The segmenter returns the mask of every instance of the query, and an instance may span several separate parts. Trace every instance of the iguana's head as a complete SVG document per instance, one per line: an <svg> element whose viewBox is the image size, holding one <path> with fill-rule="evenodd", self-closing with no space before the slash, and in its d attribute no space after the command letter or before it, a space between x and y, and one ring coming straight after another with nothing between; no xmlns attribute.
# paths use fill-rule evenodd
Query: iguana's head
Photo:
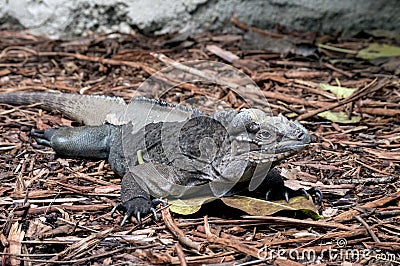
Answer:
<svg viewBox="0 0 400 266"><path fill-rule="evenodd" d="M236 159L240 159L256 163L275 163L292 155L297 153L306 147L310 140L310 136L307 130L298 122L289 121L285 116L270 116L258 109L243 109L232 118L227 126L231 141L233 153L232 156Z"/></svg>

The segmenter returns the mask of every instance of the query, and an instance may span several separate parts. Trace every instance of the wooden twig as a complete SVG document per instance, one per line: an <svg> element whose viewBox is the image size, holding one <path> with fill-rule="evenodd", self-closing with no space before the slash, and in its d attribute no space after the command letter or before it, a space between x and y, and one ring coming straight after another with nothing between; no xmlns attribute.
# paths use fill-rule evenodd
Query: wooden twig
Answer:
<svg viewBox="0 0 400 266"><path fill-rule="evenodd" d="M353 216L360 222L361 222L375 242L381 242L374 232L373 232L371 228L366 222L363 218L358 215Z"/></svg>
<svg viewBox="0 0 400 266"><path fill-rule="evenodd" d="M237 18L233 16L230 20L231 23L237 27L243 30L249 31L253 31L258 33L262 35L269 36L275 38L282 38L286 36L286 35L281 34L268 31L264 30L254 27L249 26L245 23L241 21Z"/></svg>
<svg viewBox="0 0 400 266"><path fill-rule="evenodd" d="M376 84L377 80L378 79L374 79L373 81L364 87L354 91L352 95L344 99L343 99L336 103L334 103L318 109L301 115L296 118L298 120L303 120L318 114L325 111L330 110L348 103L353 102L363 97L380 89L381 89L390 83L390 80L386 79L381 80L378 84Z"/></svg>
<svg viewBox="0 0 400 266"><path fill-rule="evenodd" d="M58 209L63 209L73 211L96 211L112 207L112 205L108 204L92 204L90 205L53 205L50 207L43 207L29 208L28 213L29 214L34 214L49 213L58 211ZM23 211L17 211L14 213L18 216L20 216L25 212Z"/></svg>
<svg viewBox="0 0 400 266"><path fill-rule="evenodd" d="M380 207L394 200L396 200L400 198L400 191L397 192L392 194L391 194L383 196L383 197L378 199L371 202L369 202L361 206L358 207L361 208L373 208ZM359 210L349 210L335 217L334 220L338 222L352 219L355 215L359 214Z"/></svg>
<svg viewBox="0 0 400 266"><path fill-rule="evenodd" d="M7 239L10 246L8 247L11 254L21 254L21 250L22 246L21 242L23 239L25 235L25 231L22 230L22 225L17 222L16 222L12 224L11 229L9 233L8 239ZM10 257L10 265L20 265L20 261L18 258L14 257Z"/></svg>
<svg viewBox="0 0 400 266"><path fill-rule="evenodd" d="M161 210L162 216L163 218L165 223L168 228L179 241L181 243L186 246L194 249L200 252L204 252L206 247L206 243L200 243L192 241L191 239L187 237L184 233L177 225L171 216L170 211L169 213L169 208L164 208Z"/></svg>
<svg viewBox="0 0 400 266"><path fill-rule="evenodd" d="M69 261L70 260L79 258L83 256L95 248L96 248L100 241L110 234L112 232L113 228L111 228L100 232L92 234L85 238L75 243L52 258L51 258L49 262L61 260Z"/></svg>
<svg viewBox="0 0 400 266"><path fill-rule="evenodd" d="M186 266L187 264L187 263L184 252L183 252L182 248L179 243L175 243L175 250L177 254L181 266Z"/></svg>
<svg viewBox="0 0 400 266"><path fill-rule="evenodd" d="M220 244L224 246L232 248L238 251L251 256L255 258L258 258L259 253L259 249L256 248L235 240L226 238L221 238L212 233L210 227L207 216L205 216L204 219L204 226L207 238L207 240L211 243Z"/></svg>
<svg viewBox="0 0 400 266"><path fill-rule="evenodd" d="M299 226L308 226L326 228L333 228L350 231L356 229L353 227L351 227L343 225L339 223L329 222L319 221L315 221L303 220L285 217L263 216L243 216L244 219L251 219L263 221L267 223L272 223L281 225L284 224L293 224Z"/></svg>

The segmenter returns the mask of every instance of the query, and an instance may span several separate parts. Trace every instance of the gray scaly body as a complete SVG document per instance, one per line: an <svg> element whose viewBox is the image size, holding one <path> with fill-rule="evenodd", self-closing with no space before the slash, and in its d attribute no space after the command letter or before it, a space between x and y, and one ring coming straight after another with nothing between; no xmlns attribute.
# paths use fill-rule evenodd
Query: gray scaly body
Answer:
<svg viewBox="0 0 400 266"><path fill-rule="evenodd" d="M0 94L0 103L15 104L31 104L38 103L41 108L59 111L71 118L87 125L83 127L51 129L45 131L35 130L33 134L39 143L51 146L59 155L78 157L86 157L107 159L112 169L123 178L121 184L121 203L115 208L126 212L122 225L131 215L135 215L140 223L140 216L154 211L155 206L161 202L158 198L163 197L183 200L201 196L222 196L232 194L245 189L262 189L268 198L288 197L288 191L294 195L299 193L285 188L281 177L274 169L270 170L276 163L302 150L311 141L308 131L297 122L292 122L281 116L269 116L257 109L244 109L240 112L229 110L221 111L209 116L203 114L199 111L143 98L136 98L128 106L121 98L86 95L43 93L22 93ZM308 194L302 189L301 193Z"/></svg>

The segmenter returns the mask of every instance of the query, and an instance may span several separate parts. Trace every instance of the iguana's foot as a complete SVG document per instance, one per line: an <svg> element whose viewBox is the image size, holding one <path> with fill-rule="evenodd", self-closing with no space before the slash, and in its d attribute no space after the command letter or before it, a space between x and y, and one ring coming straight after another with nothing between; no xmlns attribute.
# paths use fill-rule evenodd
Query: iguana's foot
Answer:
<svg viewBox="0 0 400 266"><path fill-rule="evenodd" d="M271 201L276 200L280 200L284 199L287 203L291 197L304 196L309 199L310 194L315 202L318 206L321 202L322 198L322 192L317 188L312 188L307 190L303 188L296 190L294 190L286 186L285 186L283 178L280 173L277 169L274 168L269 171L267 175L263 181L263 184L259 186L258 191L265 195L265 199Z"/></svg>
<svg viewBox="0 0 400 266"><path fill-rule="evenodd" d="M57 129L55 129L51 128L51 129L44 130L40 130L36 129L32 130L31 133L35 138L37 142L37 143L48 146L51 146L51 139Z"/></svg>
<svg viewBox="0 0 400 266"><path fill-rule="evenodd" d="M119 204L115 206L111 212L112 217L116 210L120 211L125 213L120 225L123 226L129 218L133 215L135 216L139 224L141 224L141 217L150 213L153 213L153 218L156 222L158 219L155 208L160 204L167 205L165 201L158 199L154 199L152 200L143 196L139 196Z"/></svg>
<svg viewBox="0 0 400 266"><path fill-rule="evenodd" d="M314 202L315 203L319 205L321 202L323 195L320 189L318 188L312 188L307 190L303 188L296 190L294 190L285 186L283 186L279 188L270 189L266 192L265 197L266 200L276 200L285 199L287 203L290 200L288 199L299 196L305 196L307 200L311 194L312 197Z"/></svg>

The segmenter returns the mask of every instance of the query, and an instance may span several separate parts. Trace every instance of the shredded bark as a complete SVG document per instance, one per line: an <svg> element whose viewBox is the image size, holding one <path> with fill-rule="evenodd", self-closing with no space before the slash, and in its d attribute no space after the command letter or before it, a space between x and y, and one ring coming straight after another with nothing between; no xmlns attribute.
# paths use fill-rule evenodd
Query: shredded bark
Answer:
<svg viewBox="0 0 400 266"><path fill-rule="evenodd" d="M313 264L338 265L345 261L369 265L399 263L400 241L399 217L400 135L400 92L399 73L400 57L392 57L364 60L356 56L357 51L374 42L400 46L394 39L373 36L363 33L347 39L304 32L289 32L284 29L275 32L254 28L233 17L232 22L240 34L207 33L187 36L145 36L138 32L131 35L117 34L84 37L74 40L52 40L19 31L0 31L0 93L23 91L39 91L110 95L122 97L127 101L139 95L197 108L207 113L220 108L246 108L258 105L268 106L274 115L281 114L300 121L310 132L313 141L307 150L277 165L286 177L302 186L320 188L324 195L321 208L322 220L314 221L300 212L285 212L270 216L250 216L216 202L205 204L198 213L188 216L172 214L166 209L161 210L163 219L157 223L145 217L143 226L136 225L134 219L122 228L118 225L122 217L111 218L110 211L119 201L120 180L105 161L82 159L60 158L51 149L37 144L29 131L78 124L57 113L40 110L35 105L27 106L0 105L0 226L1 265L18 265L22 262L33 265L94 265L136 265L159 264L190 265L204 264L223 265L296 265ZM220 78L211 72L188 69L181 63L194 60L220 61L238 69L250 77L261 89L261 99L248 92L247 99L228 88L240 84L236 79L219 80L218 84L196 82L181 84L168 91L155 87L137 91L138 87L154 73L168 66L212 80ZM354 89L348 97L337 96L333 91L321 89L320 84L324 84ZM158 79L167 84L174 84L174 77L162 74ZM323 114L343 114L337 121ZM347 49L356 53L343 53Z"/></svg>

